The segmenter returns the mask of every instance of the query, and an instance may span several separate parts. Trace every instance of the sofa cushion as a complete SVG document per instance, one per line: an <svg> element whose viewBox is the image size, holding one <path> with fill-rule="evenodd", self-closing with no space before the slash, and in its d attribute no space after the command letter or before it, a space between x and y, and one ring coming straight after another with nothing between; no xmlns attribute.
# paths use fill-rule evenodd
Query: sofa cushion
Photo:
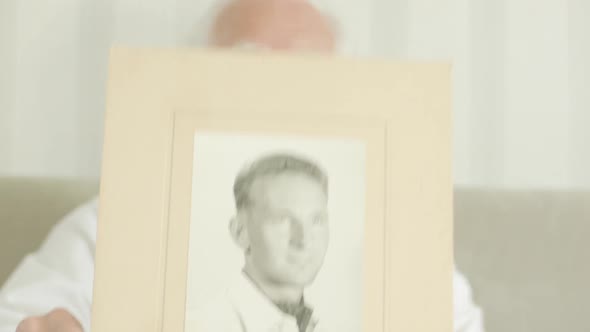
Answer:
<svg viewBox="0 0 590 332"><path fill-rule="evenodd" d="M474 189L460 189L455 192L455 256L457 265L468 277L474 289L475 300L483 307L487 332L511 332L532 331L539 332L574 331L579 332L590 331L590 307L587 302L590 297L590 247L589 243L590 229L590 193L550 191L501 191Z"/></svg>
<svg viewBox="0 0 590 332"><path fill-rule="evenodd" d="M0 179L0 287L23 257L28 253L37 249L53 225L74 208L98 193L98 181L91 179L63 178L58 179L5 177Z"/></svg>

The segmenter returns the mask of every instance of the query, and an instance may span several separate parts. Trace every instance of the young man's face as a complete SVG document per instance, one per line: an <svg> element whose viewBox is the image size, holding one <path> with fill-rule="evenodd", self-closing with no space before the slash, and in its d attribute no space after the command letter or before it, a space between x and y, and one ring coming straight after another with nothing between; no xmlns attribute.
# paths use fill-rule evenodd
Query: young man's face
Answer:
<svg viewBox="0 0 590 332"><path fill-rule="evenodd" d="M246 259L258 276L266 280L264 281L280 285L305 286L312 282L322 266L328 243L329 233L327 210L327 197L321 185L314 179L306 175L298 173L282 173L284 174L266 176L255 181L250 192L251 205L247 213L245 228L249 241L249 252Z"/></svg>

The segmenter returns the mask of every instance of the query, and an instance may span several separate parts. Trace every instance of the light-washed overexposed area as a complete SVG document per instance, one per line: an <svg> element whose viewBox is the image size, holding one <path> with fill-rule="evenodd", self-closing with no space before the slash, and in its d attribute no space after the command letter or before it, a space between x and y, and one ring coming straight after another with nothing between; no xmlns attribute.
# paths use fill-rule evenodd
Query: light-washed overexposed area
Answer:
<svg viewBox="0 0 590 332"><path fill-rule="evenodd" d="M448 60L454 62L454 140L455 182L459 185L510 188L590 188L590 83L590 37L590 1L576 0L316 0L319 7L338 20L343 52L351 55L426 60ZM106 72L109 48L112 44L146 46L200 46L214 0L141 0L1 0L0 5L0 175L71 176L99 176Z"/></svg>

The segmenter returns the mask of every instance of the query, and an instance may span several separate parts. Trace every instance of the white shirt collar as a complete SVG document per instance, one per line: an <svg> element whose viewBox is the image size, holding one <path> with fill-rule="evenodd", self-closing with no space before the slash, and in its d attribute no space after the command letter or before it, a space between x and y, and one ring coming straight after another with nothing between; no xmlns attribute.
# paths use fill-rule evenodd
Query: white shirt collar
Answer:
<svg viewBox="0 0 590 332"><path fill-rule="evenodd" d="M283 312L264 294L259 289L243 272L229 288L228 293L234 308L240 316L243 324L247 329L247 331L260 331L277 330L286 325L290 325L297 327L295 318ZM315 326L317 323L317 314L314 312L309 326Z"/></svg>

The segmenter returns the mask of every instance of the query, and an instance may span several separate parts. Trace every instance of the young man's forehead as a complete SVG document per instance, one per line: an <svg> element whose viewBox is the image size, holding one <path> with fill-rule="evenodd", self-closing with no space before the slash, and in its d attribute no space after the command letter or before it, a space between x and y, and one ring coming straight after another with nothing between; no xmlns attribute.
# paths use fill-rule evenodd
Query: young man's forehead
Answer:
<svg viewBox="0 0 590 332"><path fill-rule="evenodd" d="M282 198L293 198L299 196L304 196L311 199L316 198L324 201L327 195L326 189L319 180L305 173L289 171L281 173L264 175L256 178L252 183L248 195L251 200L261 203L271 201L276 201Z"/></svg>
<svg viewBox="0 0 590 332"><path fill-rule="evenodd" d="M255 178L252 182L251 188L266 189L279 188L283 186L286 187L297 187L310 190L314 187L317 187L323 190L323 185L320 180L307 173L300 171L286 171L278 173L261 175Z"/></svg>

